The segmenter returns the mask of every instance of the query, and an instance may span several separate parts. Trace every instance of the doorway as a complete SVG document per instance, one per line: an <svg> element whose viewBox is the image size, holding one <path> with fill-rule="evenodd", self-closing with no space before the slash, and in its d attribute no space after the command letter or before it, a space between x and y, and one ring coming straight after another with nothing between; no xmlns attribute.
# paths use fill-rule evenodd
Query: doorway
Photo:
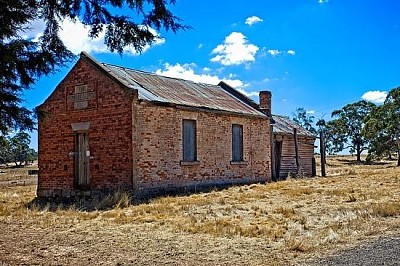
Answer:
<svg viewBox="0 0 400 266"><path fill-rule="evenodd" d="M282 147L282 141L275 141L274 145L274 149L275 167L275 171L276 179L279 180L280 178L281 163Z"/></svg>
<svg viewBox="0 0 400 266"><path fill-rule="evenodd" d="M89 161L90 155L89 147L88 132L80 132L75 134L75 165L74 169L75 179L75 187L78 189L90 189Z"/></svg>

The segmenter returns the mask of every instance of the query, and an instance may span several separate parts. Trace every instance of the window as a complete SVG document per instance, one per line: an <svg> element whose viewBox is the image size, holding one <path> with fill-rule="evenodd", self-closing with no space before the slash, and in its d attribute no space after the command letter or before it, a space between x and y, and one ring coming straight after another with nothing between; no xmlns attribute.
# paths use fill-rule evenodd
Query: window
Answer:
<svg viewBox="0 0 400 266"><path fill-rule="evenodd" d="M232 126L232 161L235 162L243 161L243 127L242 125L234 124Z"/></svg>
<svg viewBox="0 0 400 266"><path fill-rule="evenodd" d="M183 120L183 161L196 161L197 159L196 135L196 121L194 120Z"/></svg>

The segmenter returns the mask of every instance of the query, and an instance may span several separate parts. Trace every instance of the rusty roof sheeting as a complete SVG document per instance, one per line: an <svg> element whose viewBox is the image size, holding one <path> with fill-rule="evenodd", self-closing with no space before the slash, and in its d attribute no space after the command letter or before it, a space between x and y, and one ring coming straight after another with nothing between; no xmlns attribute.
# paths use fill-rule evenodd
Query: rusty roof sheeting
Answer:
<svg viewBox="0 0 400 266"><path fill-rule="evenodd" d="M111 75L122 83L128 88L137 89L139 93L139 99L157 102L170 103L180 105L224 111L242 114L266 117L266 115L235 97L219 86L215 85L200 83L196 83L191 81L180 79L167 77L155 74L102 63L101 66Z"/></svg>
<svg viewBox="0 0 400 266"><path fill-rule="evenodd" d="M302 127L295 122L290 119L289 117L285 116L276 115L272 115L272 117L275 122L273 126L273 133L276 134L293 134L293 128L297 128L297 134L299 135L311 137L316 137L314 134L307 130Z"/></svg>

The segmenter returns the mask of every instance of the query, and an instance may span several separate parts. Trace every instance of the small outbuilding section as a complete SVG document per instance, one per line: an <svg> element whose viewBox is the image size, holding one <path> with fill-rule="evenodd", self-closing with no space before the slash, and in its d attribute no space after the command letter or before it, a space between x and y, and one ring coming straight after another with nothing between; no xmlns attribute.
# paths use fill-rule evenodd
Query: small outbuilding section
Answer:
<svg viewBox="0 0 400 266"><path fill-rule="evenodd" d="M131 69L97 62L86 53L82 53L79 60L52 93L39 108L43 114L39 121L39 170L37 195L45 197L67 197L83 195L87 196L118 189L130 190L139 195L161 193L172 190L209 186L263 182L271 180L271 160L270 101L267 109L261 107L223 82L218 85L202 84L180 79L171 78ZM283 151L291 149L282 146ZM286 135L282 137L285 144Z"/></svg>
<svg viewBox="0 0 400 266"><path fill-rule="evenodd" d="M300 126L296 123L288 118L288 117L276 115L272 115L273 121L272 125L273 129L272 150L272 180L284 179L290 176L316 176L316 168L314 154L314 145L316 137L314 134Z"/></svg>

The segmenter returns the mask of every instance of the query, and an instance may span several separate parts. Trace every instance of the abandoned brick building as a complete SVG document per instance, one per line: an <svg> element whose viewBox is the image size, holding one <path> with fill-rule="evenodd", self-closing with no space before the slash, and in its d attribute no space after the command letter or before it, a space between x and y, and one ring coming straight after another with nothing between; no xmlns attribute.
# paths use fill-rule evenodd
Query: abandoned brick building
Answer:
<svg viewBox="0 0 400 266"><path fill-rule="evenodd" d="M82 53L78 61L54 91L39 108L43 114L39 121L39 173L37 195L46 197L59 196L65 197L119 189L128 189L140 194L161 192L179 188L198 187L219 184L235 184L271 181L271 142L276 141L271 139L271 93L267 91L261 92L259 105L223 82L217 85L202 84L180 79L170 78L117 66L97 62L86 53ZM311 157L301 159L309 162L303 166L311 166ZM305 173L312 173L307 168Z"/></svg>

